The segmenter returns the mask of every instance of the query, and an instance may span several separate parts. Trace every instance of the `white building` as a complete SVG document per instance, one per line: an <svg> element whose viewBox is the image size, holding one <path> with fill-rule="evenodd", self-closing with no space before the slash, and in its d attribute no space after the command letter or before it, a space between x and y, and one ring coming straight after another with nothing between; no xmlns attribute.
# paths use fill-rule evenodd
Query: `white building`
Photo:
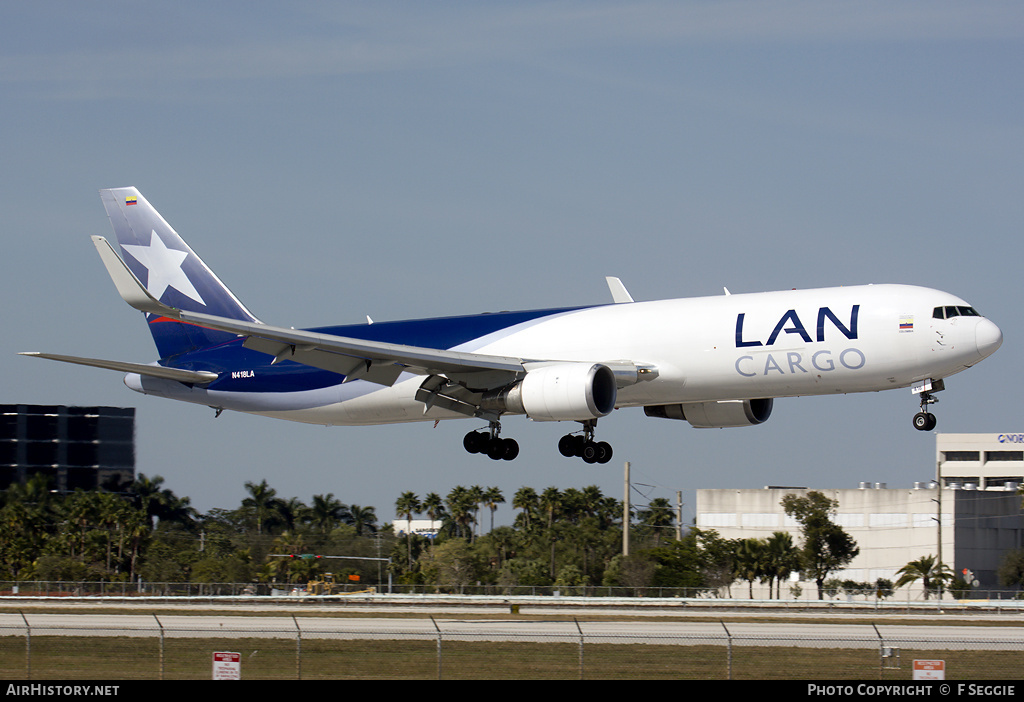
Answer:
<svg viewBox="0 0 1024 702"><path fill-rule="evenodd" d="M423 536L429 538L435 538L442 526L442 522L429 520L415 519L410 520L402 519L394 519L392 523L395 535L404 536L408 530L414 535Z"/></svg>
<svg viewBox="0 0 1024 702"><path fill-rule="evenodd" d="M936 478L945 487L988 490L993 489L1016 490L1024 481L1024 434L937 434Z"/></svg>
<svg viewBox="0 0 1024 702"><path fill-rule="evenodd" d="M931 554L939 557L959 575L968 568L982 590L999 588L995 572L1005 551L1024 547L1024 520L1017 488L1024 480L1024 434L938 434L937 443L936 481L893 490L882 484L862 484L858 489L818 489L840 505L833 520L852 536L861 551L845 570L835 573L832 577L860 582L873 582L879 578L898 580L897 571L908 562ZM696 527L715 530L724 538L768 538L776 531L788 531L797 545L801 542L800 525L782 512L781 499L788 493L807 493L807 488L767 487L763 489L697 490ZM920 584L910 586L911 591L920 592Z"/></svg>

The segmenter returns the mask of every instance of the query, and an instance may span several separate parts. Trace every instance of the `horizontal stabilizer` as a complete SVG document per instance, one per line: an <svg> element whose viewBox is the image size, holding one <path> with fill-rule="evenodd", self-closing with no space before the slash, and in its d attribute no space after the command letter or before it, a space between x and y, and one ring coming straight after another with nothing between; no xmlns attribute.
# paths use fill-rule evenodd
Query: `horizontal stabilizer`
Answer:
<svg viewBox="0 0 1024 702"><path fill-rule="evenodd" d="M18 355L42 358L64 362L154 377L185 383L198 384L207 384L217 379L218 374L206 371L193 371L152 365L52 354L37 352L22 352Z"/></svg>
<svg viewBox="0 0 1024 702"><path fill-rule="evenodd" d="M161 315L166 307L150 294L134 274L126 265L104 237L92 236L91 238L100 256L103 263L122 298L135 309L153 314Z"/></svg>

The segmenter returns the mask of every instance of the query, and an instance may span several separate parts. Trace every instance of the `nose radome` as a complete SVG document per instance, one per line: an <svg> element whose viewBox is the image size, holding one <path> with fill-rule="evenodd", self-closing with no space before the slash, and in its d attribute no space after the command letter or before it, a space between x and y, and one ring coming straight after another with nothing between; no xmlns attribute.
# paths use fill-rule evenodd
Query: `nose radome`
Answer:
<svg viewBox="0 0 1024 702"><path fill-rule="evenodd" d="M1001 331L997 325L988 319L980 319L976 327L976 343L979 354L984 358L995 352L1000 346L1003 339Z"/></svg>

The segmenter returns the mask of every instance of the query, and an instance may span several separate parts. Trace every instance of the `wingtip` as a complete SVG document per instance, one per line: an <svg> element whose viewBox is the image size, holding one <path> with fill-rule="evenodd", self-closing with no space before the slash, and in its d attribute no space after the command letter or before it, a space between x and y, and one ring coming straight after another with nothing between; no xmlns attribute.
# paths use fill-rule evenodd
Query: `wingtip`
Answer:
<svg viewBox="0 0 1024 702"><path fill-rule="evenodd" d="M610 276L606 276L605 279L611 293L613 300L617 304L634 302L634 300L618 277Z"/></svg>

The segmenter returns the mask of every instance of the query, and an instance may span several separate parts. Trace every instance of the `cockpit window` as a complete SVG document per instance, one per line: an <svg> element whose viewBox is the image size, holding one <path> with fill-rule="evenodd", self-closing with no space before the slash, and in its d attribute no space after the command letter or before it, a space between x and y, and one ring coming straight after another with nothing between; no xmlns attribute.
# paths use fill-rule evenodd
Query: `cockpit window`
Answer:
<svg viewBox="0 0 1024 702"><path fill-rule="evenodd" d="M933 318L938 319L951 319L960 316L965 316L976 317L981 316L974 308L967 306L944 306L934 308L933 313Z"/></svg>

